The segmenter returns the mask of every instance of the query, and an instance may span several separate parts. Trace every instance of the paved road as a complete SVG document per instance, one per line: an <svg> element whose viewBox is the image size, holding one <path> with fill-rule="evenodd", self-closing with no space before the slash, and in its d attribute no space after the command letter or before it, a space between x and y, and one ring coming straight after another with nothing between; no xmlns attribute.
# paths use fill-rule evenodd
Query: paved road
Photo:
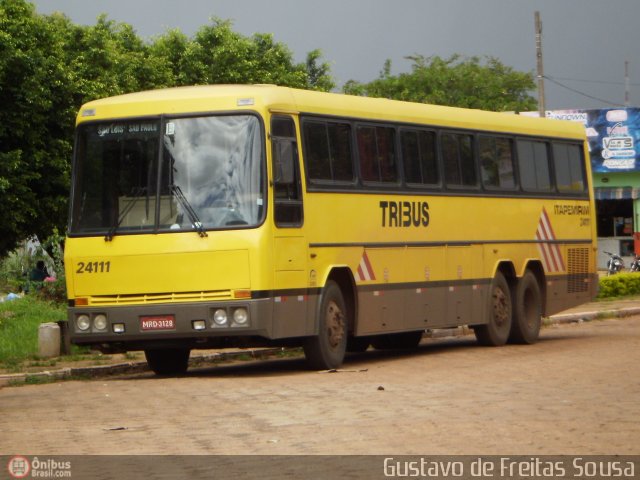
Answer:
<svg viewBox="0 0 640 480"><path fill-rule="evenodd" d="M406 353L372 351L350 357L340 373L307 372L301 359L283 359L197 369L180 378L158 378L150 374L89 381L74 381L0 389L0 453L5 454L302 454L471 454L475 455L610 454L640 454L640 316L544 328L540 342L534 346L478 347L471 337L424 342L417 351Z"/></svg>

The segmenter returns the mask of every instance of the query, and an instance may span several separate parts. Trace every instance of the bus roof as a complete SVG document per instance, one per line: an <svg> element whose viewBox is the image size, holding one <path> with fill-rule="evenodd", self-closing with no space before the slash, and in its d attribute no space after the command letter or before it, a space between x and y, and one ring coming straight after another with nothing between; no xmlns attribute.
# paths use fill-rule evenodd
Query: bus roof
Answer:
<svg viewBox="0 0 640 480"><path fill-rule="evenodd" d="M299 113L427 125L467 129L585 139L585 130L582 124L558 120L542 119L511 114L366 97L303 90L271 85L209 85L161 89L128 94L96 100L82 106L76 122L157 115L161 114L174 115L193 113L246 110Z"/></svg>

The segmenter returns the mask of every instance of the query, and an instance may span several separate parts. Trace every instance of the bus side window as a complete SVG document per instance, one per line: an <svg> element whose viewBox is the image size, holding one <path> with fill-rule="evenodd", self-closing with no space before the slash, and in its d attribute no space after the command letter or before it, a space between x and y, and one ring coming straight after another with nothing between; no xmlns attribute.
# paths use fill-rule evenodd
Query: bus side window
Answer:
<svg viewBox="0 0 640 480"><path fill-rule="evenodd" d="M437 161L437 152L436 133L431 131L402 129L400 135L400 141L402 156L404 164L404 171L405 179L408 184L419 185L434 185L439 183L439 169Z"/></svg>
<svg viewBox="0 0 640 480"><path fill-rule="evenodd" d="M354 183L354 174L352 158L351 129L351 124L326 121L314 121L308 120L302 123L303 141L303 149L307 170L308 179L313 183L319 184L326 183Z"/></svg>
<svg viewBox="0 0 640 480"><path fill-rule="evenodd" d="M441 146L443 158L445 180L448 187L473 187L477 186L477 179L473 145L473 138L471 135L445 132L441 135Z"/></svg>
<svg viewBox="0 0 640 480"><path fill-rule="evenodd" d="M277 117L272 117L271 128L272 158L274 205L274 219L277 227L297 227L303 224L303 208L297 143L295 132L295 124L290 117Z"/></svg>
<svg viewBox="0 0 640 480"><path fill-rule="evenodd" d="M372 182L397 183L398 179L398 174L396 166L397 160L397 155L395 149L395 129L390 127L376 126L360 126L356 129L361 179L366 182Z"/></svg>
<svg viewBox="0 0 640 480"><path fill-rule="evenodd" d="M583 160L580 146L571 144L560 143L554 142L552 147L553 151L553 159L556 183L558 190L563 193L572 193L585 191L586 184L583 171Z"/></svg>
<svg viewBox="0 0 640 480"><path fill-rule="evenodd" d="M542 141L524 140L517 140L517 158L520 176L521 185L524 191L535 192L550 192L552 188L550 173L547 143Z"/></svg>
<svg viewBox="0 0 640 480"><path fill-rule="evenodd" d="M502 190L514 190L516 186L514 165L512 140L507 138L483 135L479 137L479 151L482 180L484 187L491 190L501 189Z"/></svg>
<svg viewBox="0 0 640 480"><path fill-rule="evenodd" d="M295 178L294 163L297 156L294 151L295 147L294 143L290 141L276 138L273 142L274 154L274 181L278 189L277 193L284 193L284 197L290 197L295 194Z"/></svg>

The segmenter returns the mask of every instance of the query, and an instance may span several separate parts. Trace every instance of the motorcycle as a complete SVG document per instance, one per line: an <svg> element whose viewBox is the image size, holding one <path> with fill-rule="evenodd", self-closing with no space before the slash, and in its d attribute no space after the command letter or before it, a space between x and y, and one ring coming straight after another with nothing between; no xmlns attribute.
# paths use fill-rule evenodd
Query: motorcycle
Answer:
<svg viewBox="0 0 640 480"><path fill-rule="evenodd" d="M617 273L621 271L625 268L624 261L620 255L605 251L603 252L611 257L607 262L607 275L612 275Z"/></svg>
<svg viewBox="0 0 640 480"><path fill-rule="evenodd" d="M631 263L629 270L632 272L640 272L640 255L635 254L634 259Z"/></svg>

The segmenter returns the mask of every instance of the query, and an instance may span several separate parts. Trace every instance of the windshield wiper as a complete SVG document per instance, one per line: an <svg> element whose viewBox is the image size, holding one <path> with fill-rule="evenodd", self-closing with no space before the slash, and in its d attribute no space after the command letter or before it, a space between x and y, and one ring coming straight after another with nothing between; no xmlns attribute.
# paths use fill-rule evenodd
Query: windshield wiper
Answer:
<svg viewBox="0 0 640 480"><path fill-rule="evenodd" d="M124 220L126 216L132 209L135 204L142 195L148 189L145 187L138 187L132 191L132 198L128 201L120 214L118 218L117 223L112 226L107 233L104 238L105 241L112 241L113 238L117 230Z"/></svg>
<svg viewBox="0 0 640 480"><path fill-rule="evenodd" d="M171 189L177 199L186 212L192 224L197 231L200 237L206 237L208 236L201 221L189 202L178 185L172 185Z"/></svg>

